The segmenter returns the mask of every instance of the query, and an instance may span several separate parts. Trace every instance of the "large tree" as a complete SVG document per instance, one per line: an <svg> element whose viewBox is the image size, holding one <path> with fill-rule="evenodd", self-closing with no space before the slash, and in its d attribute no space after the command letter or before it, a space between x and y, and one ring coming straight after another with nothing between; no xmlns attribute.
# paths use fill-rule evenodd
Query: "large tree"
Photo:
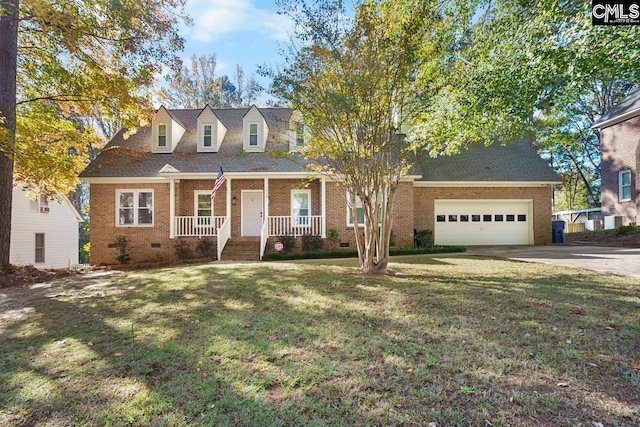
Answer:
<svg viewBox="0 0 640 427"><path fill-rule="evenodd" d="M427 1L410 1L402 2L365 0L356 5L354 15L344 9L342 2L320 1L310 5L304 2L281 2L284 11L292 17L298 30L286 54L284 66L268 73L273 79L274 94L282 98L301 114L309 135L303 153L311 159L319 159L317 170L331 177L344 191L354 224L363 223L363 228L354 227L361 270L365 273L386 273L396 193L401 180L415 160L415 150L422 142L409 146L401 133L403 126L411 122L427 102L436 79L439 49L437 36L441 23L435 3ZM415 73L418 60L425 61L420 73ZM362 206L363 218L358 218L356 205Z"/></svg>
<svg viewBox="0 0 640 427"><path fill-rule="evenodd" d="M504 143L518 139L533 140L541 152L549 158L557 172L562 176L567 173L567 185L575 186L578 176L584 198L578 206L597 200L600 154L597 134L590 128L594 121L625 96L629 89L640 81L638 66L640 26L598 27L591 26L591 3L580 1L537 0L533 1L470 1L468 6L476 11L474 20L452 46L448 68L454 71L449 74L448 87L422 118L422 124L414 129L418 138L434 138L443 143L489 142L496 139Z"/></svg>
<svg viewBox="0 0 640 427"><path fill-rule="evenodd" d="M162 67L177 64L176 54L182 47L183 41L177 32L178 22L182 17L184 0L148 0L129 2L106 0L94 0L90 2L62 2L47 0L2 0L0 14L0 113L4 122L0 138L0 265L8 265L11 222L11 197L14 178L35 189L51 196L70 190L77 181L77 174L83 166L82 158L86 155L88 142L95 141L95 135L77 118L95 115L107 120L114 120L133 131L148 120L151 109L150 89Z"/></svg>
<svg viewBox="0 0 640 427"><path fill-rule="evenodd" d="M203 108L206 104L213 108L250 106L264 89L257 82L253 74L249 78L247 82L244 81L244 71L240 65L236 65L235 86L227 75L216 75L217 60L215 53L200 56L192 55L188 62L166 77L168 87L161 92L161 99L171 108Z"/></svg>

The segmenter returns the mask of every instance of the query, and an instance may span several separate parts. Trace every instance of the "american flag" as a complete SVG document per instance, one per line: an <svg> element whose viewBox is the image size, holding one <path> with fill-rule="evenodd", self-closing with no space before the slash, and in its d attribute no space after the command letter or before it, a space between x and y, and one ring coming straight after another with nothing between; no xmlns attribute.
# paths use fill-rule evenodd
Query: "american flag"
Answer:
<svg viewBox="0 0 640 427"><path fill-rule="evenodd" d="M215 182L210 196L212 200L214 199L217 191L226 181L222 167L221 167L218 175Z"/></svg>

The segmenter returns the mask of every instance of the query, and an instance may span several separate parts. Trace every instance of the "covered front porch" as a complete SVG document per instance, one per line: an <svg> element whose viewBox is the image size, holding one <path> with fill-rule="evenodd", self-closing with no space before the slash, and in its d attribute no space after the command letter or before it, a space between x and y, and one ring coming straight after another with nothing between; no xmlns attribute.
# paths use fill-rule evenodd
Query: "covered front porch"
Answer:
<svg viewBox="0 0 640 427"><path fill-rule="evenodd" d="M191 237L216 237L218 259L222 259L224 249L231 238L260 238L259 250L261 259L265 251L268 238L286 235L297 237L305 235L316 235L326 238L326 177L312 177L302 174L295 174L271 176L258 179L246 174L225 173L226 182L217 192L213 203L210 197L211 189L215 181L215 176L169 177L170 181L170 238Z"/></svg>

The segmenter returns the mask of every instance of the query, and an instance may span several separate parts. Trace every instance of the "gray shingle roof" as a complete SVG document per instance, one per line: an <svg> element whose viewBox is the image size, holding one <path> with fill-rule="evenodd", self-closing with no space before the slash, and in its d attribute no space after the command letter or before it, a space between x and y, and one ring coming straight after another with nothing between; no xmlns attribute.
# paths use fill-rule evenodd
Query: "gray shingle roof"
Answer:
<svg viewBox="0 0 640 427"><path fill-rule="evenodd" d="M433 158L421 157L420 162L423 172L423 177L419 180L433 182L444 181L495 182L499 181L522 182L560 182L559 178L546 161L537 154L530 142L514 142L504 146L494 144L489 146L473 145L461 149L459 154Z"/></svg>
<svg viewBox="0 0 640 427"><path fill-rule="evenodd" d="M80 178L103 177L157 177L163 167L167 164L183 173L217 173L221 167L227 172L304 172L307 161L297 154L285 156L289 149L288 121L292 111L287 108L260 108L269 128L269 132L265 153L242 153L242 141L243 117L250 108L239 108L235 109L212 109L227 130L219 151L215 153L197 153L197 118L202 109L168 110L174 119L182 124L186 130L176 147L173 153L151 153L151 127L142 128L128 139L124 139L122 130L108 143L96 159L80 174Z"/></svg>
<svg viewBox="0 0 640 427"><path fill-rule="evenodd" d="M292 111L287 108L260 108L269 128L269 133L265 153L243 153L243 117L250 108L211 109L227 130L218 153L197 152L197 118L202 109L184 109L168 110L174 119L182 124L186 130L173 153L151 153L151 126L145 127L127 139L123 137L124 129L118 133L80 175L81 178L107 177L159 177L161 172L170 173L176 170L182 173L204 173L217 174L221 166L225 172L267 172L272 173L305 172L309 161L298 155L289 153L289 119ZM422 181L560 181L555 173L528 143L514 143L506 147L494 146L472 146L455 156L445 156L433 159L422 158L410 171L411 175L423 175Z"/></svg>
<svg viewBox="0 0 640 427"><path fill-rule="evenodd" d="M622 101L615 105L598 120L592 127L598 128L601 124L637 110L638 114L636 115L640 115L640 88L638 88L629 92L629 93ZM609 125L616 123L610 123Z"/></svg>

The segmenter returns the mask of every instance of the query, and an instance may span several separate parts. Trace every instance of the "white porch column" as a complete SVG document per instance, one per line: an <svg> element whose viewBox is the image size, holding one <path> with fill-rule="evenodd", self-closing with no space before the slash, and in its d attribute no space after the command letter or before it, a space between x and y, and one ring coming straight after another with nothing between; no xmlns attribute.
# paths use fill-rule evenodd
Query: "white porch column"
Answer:
<svg viewBox="0 0 640 427"><path fill-rule="evenodd" d="M175 179L171 177L170 182L170 195L169 193L170 201L170 225L169 229L170 233L170 237L172 240L175 236Z"/></svg>
<svg viewBox="0 0 640 427"><path fill-rule="evenodd" d="M269 210L269 182L268 178L264 178L264 197L263 218L263 222L268 220Z"/></svg>
<svg viewBox="0 0 640 427"><path fill-rule="evenodd" d="M231 225L231 178L227 178L226 181L226 215L228 222L229 220L229 225Z"/></svg>
<svg viewBox="0 0 640 427"><path fill-rule="evenodd" d="M326 238L326 182L326 177L322 175L321 180L321 195L322 193L321 202L321 215L322 215L321 219L322 229L322 238Z"/></svg>

